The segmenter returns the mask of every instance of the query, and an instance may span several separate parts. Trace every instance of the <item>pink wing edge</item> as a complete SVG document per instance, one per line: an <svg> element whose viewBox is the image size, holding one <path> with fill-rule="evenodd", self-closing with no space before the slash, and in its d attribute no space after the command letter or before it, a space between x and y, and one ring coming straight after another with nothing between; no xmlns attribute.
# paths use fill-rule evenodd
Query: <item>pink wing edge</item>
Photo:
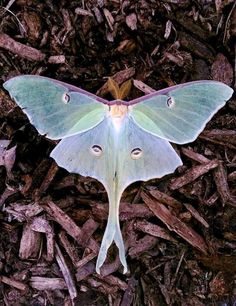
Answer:
<svg viewBox="0 0 236 306"><path fill-rule="evenodd" d="M162 89L132 100L131 101L115 100L109 101L78 87L62 81L47 77L38 75L34 75L34 77L37 77L47 79L66 87L71 91L80 93L88 96L99 102L110 106L111 105L124 105L128 106L136 104L142 102L155 96L164 95L165 95L172 91L176 89L183 88L191 84L208 83L220 83L222 82L211 80L204 80L192 81L172 86ZM27 76L33 76L31 75L24 75Z"/></svg>

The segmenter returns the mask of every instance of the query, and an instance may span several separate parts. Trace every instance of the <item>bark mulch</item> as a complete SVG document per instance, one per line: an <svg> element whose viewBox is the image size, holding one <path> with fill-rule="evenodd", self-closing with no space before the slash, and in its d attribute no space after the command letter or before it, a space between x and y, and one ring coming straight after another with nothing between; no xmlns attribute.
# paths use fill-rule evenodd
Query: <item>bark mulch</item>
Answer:
<svg viewBox="0 0 236 306"><path fill-rule="evenodd" d="M102 185L96 180L69 173L58 167L49 155L56 143L39 135L23 113L0 86L0 265L0 305L112 305L116 306L143 305L235 305L236 293L236 102L234 97L213 118L195 142L182 146L175 146L185 164L174 173L157 180L135 183L124 192L120 209L120 218L130 272L123 276L115 245L111 247L101 275L95 274L95 262L106 224L108 212L107 195ZM128 98L132 99L154 90L189 81L203 79L220 80L235 89L235 67L236 1L206 0L144 0L136 1L104 0L72 1L2 0L0 8L0 85L11 77L23 74L36 74L54 78L72 84L109 99L107 79L110 75L120 84L132 77L134 85Z"/></svg>

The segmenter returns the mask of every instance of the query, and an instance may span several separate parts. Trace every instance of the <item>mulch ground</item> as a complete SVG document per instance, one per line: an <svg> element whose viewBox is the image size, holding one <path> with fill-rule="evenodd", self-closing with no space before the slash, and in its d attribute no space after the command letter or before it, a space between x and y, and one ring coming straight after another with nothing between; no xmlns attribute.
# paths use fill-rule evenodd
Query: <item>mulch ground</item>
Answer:
<svg viewBox="0 0 236 306"><path fill-rule="evenodd" d="M233 97L213 118L195 142L182 146L174 146L181 156L184 165L177 169L175 173L156 180L132 184L124 193L120 209L120 218L130 272L123 276L115 245L111 247L101 275L95 273L96 257L106 224L108 211L107 196L103 186L96 180L69 173L58 167L49 155L56 143L40 136L22 112L0 86L0 209L0 305L125 305L235 305L236 288L236 101ZM146 0L134 1L104 0L72 1L2 0L0 8L0 85L9 78L22 74L37 74L57 79L77 86L110 99L106 82L110 75L120 84L129 79L133 79L133 86L128 99L133 99L150 91L193 80L212 79L221 81L235 89L235 67L236 5L235 1Z"/></svg>

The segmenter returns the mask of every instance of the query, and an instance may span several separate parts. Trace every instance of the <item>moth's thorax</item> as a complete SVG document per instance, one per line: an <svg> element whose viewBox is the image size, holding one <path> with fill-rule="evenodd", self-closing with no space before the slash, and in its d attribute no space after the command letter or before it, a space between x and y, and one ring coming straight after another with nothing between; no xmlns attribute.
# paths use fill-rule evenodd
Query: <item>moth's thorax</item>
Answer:
<svg viewBox="0 0 236 306"><path fill-rule="evenodd" d="M112 118L117 117L123 117L127 114L128 110L128 106L120 104L121 105L114 104L116 105L111 105L110 108L110 114Z"/></svg>
<svg viewBox="0 0 236 306"><path fill-rule="evenodd" d="M111 105L110 108L109 112L112 119L112 122L117 132L119 132L123 121L128 112L128 106L124 105L120 105L114 104L116 105Z"/></svg>

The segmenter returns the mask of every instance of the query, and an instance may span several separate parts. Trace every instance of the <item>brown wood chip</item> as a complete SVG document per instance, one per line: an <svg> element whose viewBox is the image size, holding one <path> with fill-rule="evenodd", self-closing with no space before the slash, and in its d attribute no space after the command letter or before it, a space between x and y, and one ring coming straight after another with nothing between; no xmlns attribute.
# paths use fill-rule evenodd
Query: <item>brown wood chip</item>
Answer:
<svg viewBox="0 0 236 306"><path fill-rule="evenodd" d="M205 254L207 253L207 247L205 242L202 237L191 228L176 217L162 204L153 199L153 198L146 193L142 193L142 197L145 203L154 213L162 222L164 222L170 231L174 231L175 232L190 244Z"/></svg>
<svg viewBox="0 0 236 306"><path fill-rule="evenodd" d="M8 285L13 287L22 291L26 291L28 288L28 286L24 284L24 283L1 275L0 278L0 282L1 282Z"/></svg>
<svg viewBox="0 0 236 306"><path fill-rule="evenodd" d="M64 278L66 284L72 301L77 298L78 294L74 279L73 278L71 273L68 267L60 249L58 245L59 244L55 244L56 252L56 260L59 266Z"/></svg>
<svg viewBox="0 0 236 306"><path fill-rule="evenodd" d="M204 174L217 167L218 165L218 160L213 160L208 163L196 166L195 166L190 169L183 175L182 176L172 180L169 187L171 188L169 189L175 190L180 188L194 181L200 176Z"/></svg>
<svg viewBox="0 0 236 306"><path fill-rule="evenodd" d="M43 208L53 219L55 221L61 225L64 230L80 244L81 244L82 238L81 239L82 232L81 230L69 216L59 208L56 204L49 200L44 200L41 204ZM89 248L95 253L98 253L99 247L97 242L92 238L90 238L88 245L85 246Z"/></svg>
<svg viewBox="0 0 236 306"><path fill-rule="evenodd" d="M30 283L31 287L36 289L39 290L55 290L59 289L60 290L67 289L66 283L65 283L64 279L60 278L53 278L37 276L34 276L30 278Z"/></svg>
<svg viewBox="0 0 236 306"><path fill-rule="evenodd" d="M25 58L31 61L42 61L45 59L46 55L40 51L34 48L23 44L16 41L6 34L2 33L0 33L0 48L6 49L7 50L23 58Z"/></svg>

